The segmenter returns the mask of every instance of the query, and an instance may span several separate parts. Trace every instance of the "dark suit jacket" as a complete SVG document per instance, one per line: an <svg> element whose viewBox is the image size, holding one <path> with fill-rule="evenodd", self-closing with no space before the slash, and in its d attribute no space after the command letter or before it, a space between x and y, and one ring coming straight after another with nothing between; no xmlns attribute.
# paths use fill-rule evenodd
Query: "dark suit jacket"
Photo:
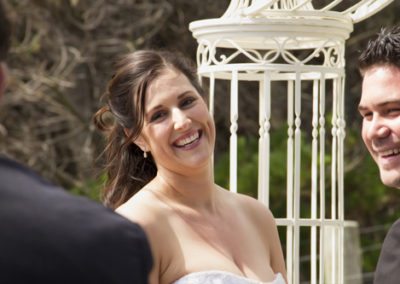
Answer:
<svg viewBox="0 0 400 284"><path fill-rule="evenodd" d="M396 284L400 283L400 219L394 223L386 236L383 244L381 250L374 278L374 284Z"/></svg>
<svg viewBox="0 0 400 284"><path fill-rule="evenodd" d="M127 220L101 205L81 197L73 196L61 189L50 184L30 170L11 160L0 157L0 283L4 284L29 283L125 283L147 283L147 277L152 265L151 253L147 239L142 229L137 225Z"/></svg>

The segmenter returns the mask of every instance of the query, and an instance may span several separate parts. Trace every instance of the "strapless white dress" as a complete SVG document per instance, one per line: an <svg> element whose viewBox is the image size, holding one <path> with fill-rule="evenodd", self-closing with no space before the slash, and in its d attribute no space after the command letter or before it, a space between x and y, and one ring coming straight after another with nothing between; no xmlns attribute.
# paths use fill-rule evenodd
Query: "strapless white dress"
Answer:
<svg viewBox="0 0 400 284"><path fill-rule="evenodd" d="M282 275L278 272L275 276L275 279L271 282L262 282L237 275L233 273L221 271L202 271L190 273L180 278L171 284L286 284L286 283Z"/></svg>

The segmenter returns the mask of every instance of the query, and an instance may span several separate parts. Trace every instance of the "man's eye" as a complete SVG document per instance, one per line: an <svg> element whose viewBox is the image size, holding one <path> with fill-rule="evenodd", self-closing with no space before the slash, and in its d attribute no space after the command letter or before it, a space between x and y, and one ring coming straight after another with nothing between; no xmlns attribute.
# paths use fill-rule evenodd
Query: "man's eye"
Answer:
<svg viewBox="0 0 400 284"><path fill-rule="evenodd" d="M396 108L392 108L394 109L389 109L387 112L390 114L399 114L400 113L400 109Z"/></svg>
<svg viewBox="0 0 400 284"><path fill-rule="evenodd" d="M162 118L166 116L166 112L162 111L159 111L155 113L151 116L150 121L151 122L162 119Z"/></svg>
<svg viewBox="0 0 400 284"><path fill-rule="evenodd" d="M364 119L368 119L372 117L372 112L364 112L366 113L361 113L361 115Z"/></svg>
<svg viewBox="0 0 400 284"><path fill-rule="evenodd" d="M193 104L194 101L196 101L196 98L192 97L188 97L184 99L181 102L180 107L188 107Z"/></svg>

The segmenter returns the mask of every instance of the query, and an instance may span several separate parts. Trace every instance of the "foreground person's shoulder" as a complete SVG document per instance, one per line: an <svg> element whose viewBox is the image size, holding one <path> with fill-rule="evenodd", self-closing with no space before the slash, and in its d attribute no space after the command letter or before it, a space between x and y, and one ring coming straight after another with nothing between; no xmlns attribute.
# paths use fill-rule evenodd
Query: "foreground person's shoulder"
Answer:
<svg viewBox="0 0 400 284"><path fill-rule="evenodd" d="M374 277L374 284L384 283L386 284L399 283L400 273L399 266L400 268L400 219L398 219L392 226L386 236L383 243L378 261L377 266Z"/></svg>

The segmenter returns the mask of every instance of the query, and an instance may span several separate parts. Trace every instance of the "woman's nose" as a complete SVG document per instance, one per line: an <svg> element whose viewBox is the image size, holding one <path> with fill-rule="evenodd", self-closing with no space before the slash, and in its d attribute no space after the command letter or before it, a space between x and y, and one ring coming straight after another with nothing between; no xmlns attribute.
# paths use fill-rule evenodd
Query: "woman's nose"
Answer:
<svg viewBox="0 0 400 284"><path fill-rule="evenodd" d="M187 130L191 123L191 119L187 116L185 112L179 109L174 109L173 112L173 117L174 129L177 130Z"/></svg>

